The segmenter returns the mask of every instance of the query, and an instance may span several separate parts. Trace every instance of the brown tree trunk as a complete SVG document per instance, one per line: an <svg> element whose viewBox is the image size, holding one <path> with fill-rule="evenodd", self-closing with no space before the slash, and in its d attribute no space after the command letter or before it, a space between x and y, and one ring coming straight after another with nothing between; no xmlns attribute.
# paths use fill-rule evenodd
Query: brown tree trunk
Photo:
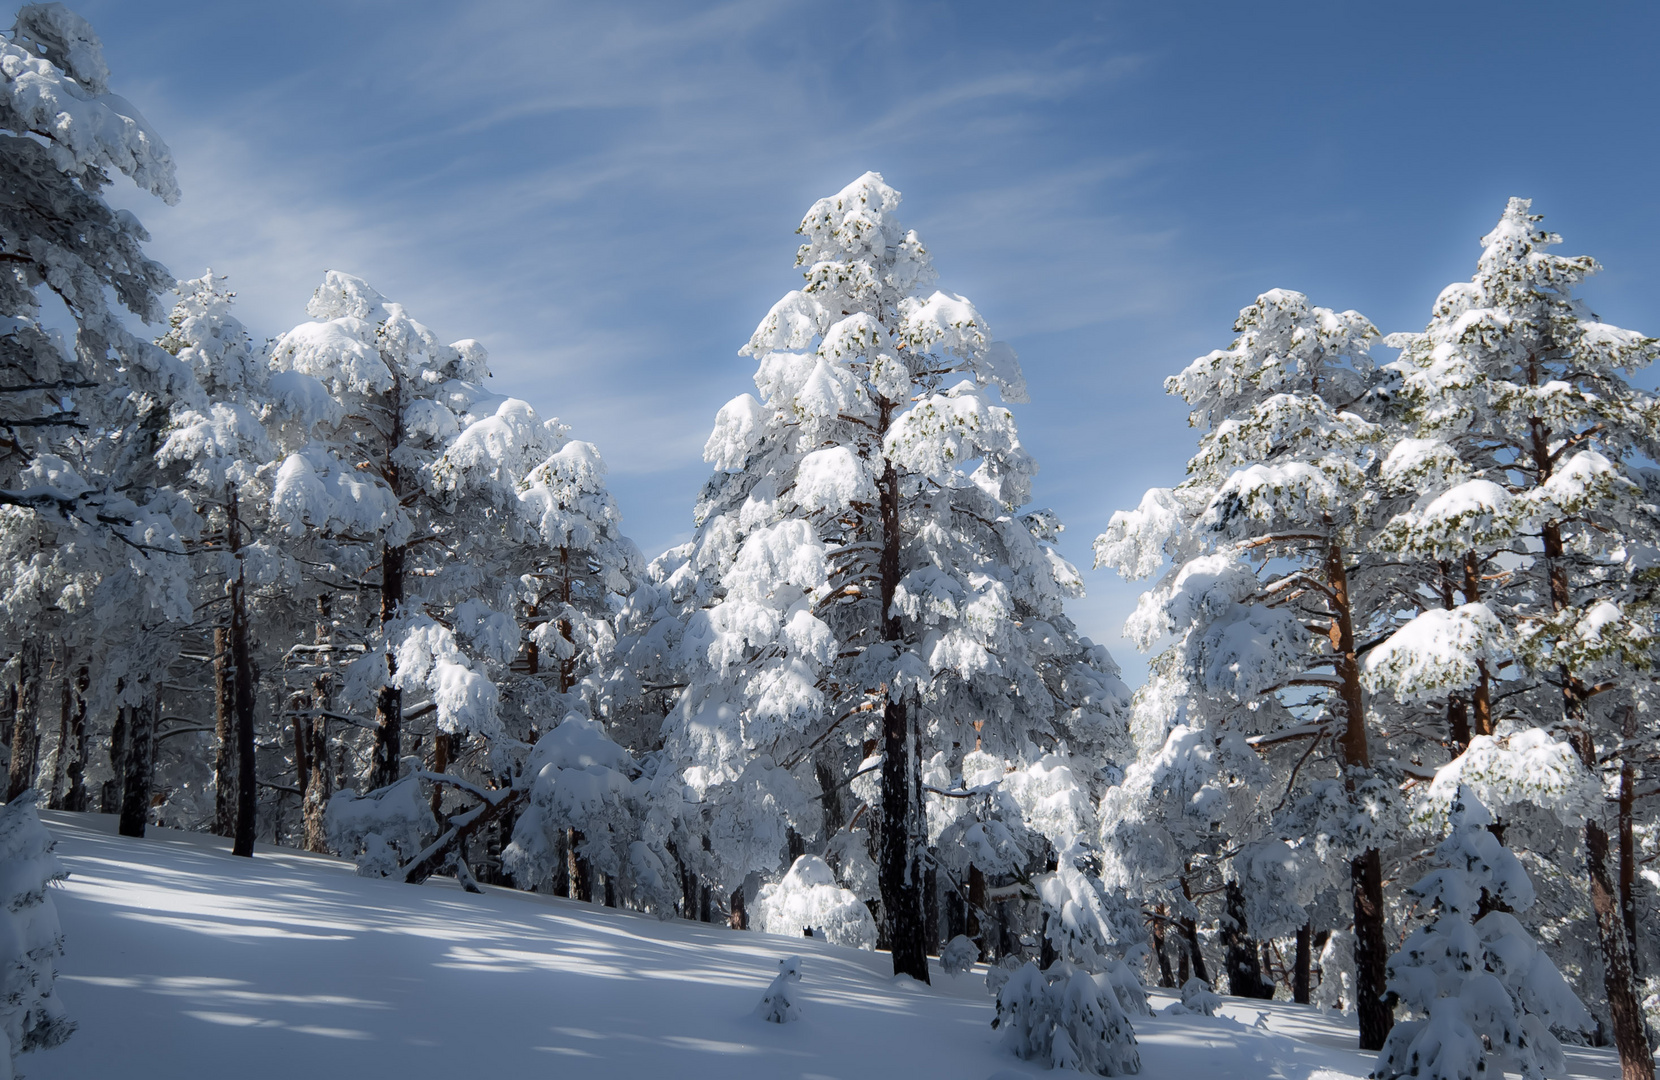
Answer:
<svg viewBox="0 0 1660 1080"><path fill-rule="evenodd" d="M1646 1039L1644 1020L1635 990L1635 976L1631 953L1614 886L1607 871L1608 837L1600 823L1593 819L1586 824L1586 855L1591 898L1604 965L1604 984L1614 1031L1615 1044L1620 1057L1622 1080L1654 1080L1653 1056Z"/></svg>
<svg viewBox="0 0 1660 1080"><path fill-rule="evenodd" d="M1497 728L1491 706L1491 678L1486 660L1477 660L1479 682L1473 693L1471 703L1471 726L1473 735L1492 736ZM1463 581L1461 590L1467 603L1475 603L1481 599L1480 576L1480 561L1474 551L1467 552L1463 560Z"/></svg>
<svg viewBox="0 0 1660 1080"><path fill-rule="evenodd" d="M1393 1008L1384 998L1386 983L1387 943L1385 934L1381 860L1378 850L1369 848L1351 861L1351 890L1355 922L1356 1003L1359 1020L1359 1047L1364 1050L1380 1050L1393 1024ZM1325 575L1333 594L1331 631L1334 671L1340 682L1340 696L1346 723L1339 740L1345 786L1352 794L1370 770L1368 737L1343 548L1334 542L1328 548L1325 560Z"/></svg>
<svg viewBox="0 0 1660 1080"><path fill-rule="evenodd" d="M43 676L39 638L28 634L21 643L19 654L19 672L17 704L10 742L11 758L9 769L6 801L10 802L34 786L38 769L39 723Z"/></svg>
<svg viewBox="0 0 1660 1080"><path fill-rule="evenodd" d="M913 718L911 705L920 714L920 701L890 685L883 717L883 751L878 873L881 898L894 971L925 983L929 981L923 925L920 869L917 851L921 830L920 766L912 727L920 724L920 715ZM882 522L882 548L880 558L880 596L883 640L896 650L903 648L901 624L893 605L900 578L900 490L897 469L888 461L880 481L880 506ZM880 430L886 431L895 405L881 401Z"/></svg>
<svg viewBox="0 0 1660 1080"><path fill-rule="evenodd" d="M1585 825L1587 879L1604 966L1604 988L1614 1029L1614 1041L1620 1057L1623 1080L1654 1080L1654 1065L1637 996L1634 963L1617 890L1607 871L1608 836L1594 812ZM1564 720L1583 764L1594 775L1601 775L1594 739L1585 710L1586 691L1575 673L1565 667L1561 668ZM1572 605L1560 523L1550 520L1541 527L1541 546L1546 568L1552 611L1560 614ZM1530 424L1536 483L1543 485L1551 476L1550 434L1542 418L1531 417Z"/></svg>
<svg viewBox="0 0 1660 1080"><path fill-rule="evenodd" d="M120 835L131 837L144 837L152 789L156 726L159 710L159 695L153 694L136 705L122 707L125 717L125 731L122 750L123 766L120 776L120 813L118 829Z"/></svg>
<svg viewBox="0 0 1660 1080"><path fill-rule="evenodd" d="M214 653L213 666L215 697L215 727L216 747L214 767L215 787L215 817L213 833L229 839L235 836L237 767L237 741L234 714L235 681L232 667L229 624L213 629Z"/></svg>
<svg viewBox="0 0 1660 1080"><path fill-rule="evenodd" d="M729 925L731 929L748 930L748 924L744 888L740 885L730 896L730 906Z"/></svg>
<svg viewBox="0 0 1660 1080"><path fill-rule="evenodd" d="M1274 991L1273 983L1264 979L1256 943L1249 935L1246 919L1244 891L1235 879L1225 883L1226 917L1223 921L1223 936L1226 968L1229 980L1229 992L1235 996L1263 999L1272 999Z"/></svg>
<svg viewBox="0 0 1660 1080"><path fill-rule="evenodd" d="M1205 961L1195 919L1185 916L1178 921L1182 931L1187 954L1190 958L1194 975L1207 984L1211 982Z"/></svg>
<svg viewBox="0 0 1660 1080"><path fill-rule="evenodd" d="M1297 931L1296 940L1295 965L1293 987L1293 999L1296 1004L1311 1004L1312 935L1311 924L1306 923Z"/></svg>
<svg viewBox="0 0 1660 1080"><path fill-rule="evenodd" d="M1642 977L1640 952L1638 948L1635 885L1637 861L1634 837L1634 812L1636 771L1633 753L1638 730L1635 708L1628 705L1624 711L1622 726L1622 743L1620 755L1620 783L1617 800L1618 879L1618 898L1632 962L1634 980Z"/></svg>

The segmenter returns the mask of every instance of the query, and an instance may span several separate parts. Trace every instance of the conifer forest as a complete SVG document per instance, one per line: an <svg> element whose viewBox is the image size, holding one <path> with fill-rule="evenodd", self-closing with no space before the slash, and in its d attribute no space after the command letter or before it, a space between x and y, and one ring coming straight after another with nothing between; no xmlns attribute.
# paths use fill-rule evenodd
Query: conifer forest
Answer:
<svg viewBox="0 0 1660 1080"><path fill-rule="evenodd" d="M0 47L0 729L7 791L0 812L0 1076L203 1075L155 1014L248 1057L218 1074L258 1076L265 1054L320 1076L451 1075L441 1036L428 1071L386 1056L405 1022L398 970L446 1009L481 1064L515 1038L545 1073L579 1076L843 1076L918 1076L1120 1075L1458 1080L1598 1076L1653 1080L1660 1015L1660 339L1601 320L1581 294L1600 263L1550 226L1548 199L1501 199L1459 273L1405 329L1262 279L1241 284L1235 309L1185 313L1209 351L1156 376L1189 419L1157 435L1187 458L1093 536L1093 564L1141 590L1118 641L1092 641L1069 616L1085 591L1023 434L1029 371L955 281L971 269L934 256L895 170L849 175L774 230L799 246L769 271L779 299L730 331L753 380L724 387L701 454L708 473L675 546L643 552L608 481L606 431L575 429L497 386L482 324L451 342L351 268L320 267L283 327L249 328L236 280L153 258L142 208L188 199L166 140L124 96L93 25L60 3L23 5ZM341 979L382 993L372 1017Z"/></svg>

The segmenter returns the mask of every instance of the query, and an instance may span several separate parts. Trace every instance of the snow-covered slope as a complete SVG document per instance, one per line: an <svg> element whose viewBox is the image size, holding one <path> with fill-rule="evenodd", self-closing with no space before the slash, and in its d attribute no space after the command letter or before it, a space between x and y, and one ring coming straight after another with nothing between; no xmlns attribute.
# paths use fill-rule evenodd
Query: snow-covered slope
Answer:
<svg viewBox="0 0 1660 1080"><path fill-rule="evenodd" d="M263 846L254 860L235 859L220 839L159 829L142 841L115 837L112 817L43 812L72 876L54 895L68 941L59 992L80 1028L65 1046L19 1059L33 1080L206 1077L270 1078L536 1076L691 1078L776 1077L857 1080L1042 1076L1046 1071L1000 1049L982 974L936 977L932 989L890 978L888 957L808 940L675 922L503 890L472 896L439 879L420 887L359 878L345 861ZM1352 1027L1305 1007L1229 1000L1230 1018L1134 1018L1146 1078L1332 1080L1366 1075L1372 1059L1355 1051ZM781 957L800 955L802 1022L773 1026L752 1015ZM1604 1054L1576 1056L1588 1076L1617 1075Z"/></svg>

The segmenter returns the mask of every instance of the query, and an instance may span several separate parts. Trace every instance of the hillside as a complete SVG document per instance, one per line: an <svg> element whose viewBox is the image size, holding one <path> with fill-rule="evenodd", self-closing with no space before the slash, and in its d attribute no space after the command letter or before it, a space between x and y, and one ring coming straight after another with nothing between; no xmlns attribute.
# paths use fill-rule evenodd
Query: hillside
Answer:
<svg viewBox="0 0 1660 1080"><path fill-rule="evenodd" d="M422 888L359 878L345 861L263 846L253 861L233 858L219 838L155 829L143 841L116 837L110 816L45 813L72 877L53 894L69 943L60 974L61 996L81 1027L64 1047L20 1058L21 1069L36 1080L237 1076L245 1080L390 1076L413 1078L488 1074L632 1077L799 1077L803 1080L1044 1075L1000 1049L981 975L939 976L931 989L891 979L886 955L597 908L558 899L493 889L474 897L437 878ZM1229 1018L1135 1018L1146 1078L1328 1080L1366 1075L1371 1058L1354 1051L1352 1028L1342 1021L1295 1005L1228 1002ZM775 1027L751 1015L780 957L801 955L803 1022ZM1616 1076L1609 1054L1574 1052L1584 1076Z"/></svg>

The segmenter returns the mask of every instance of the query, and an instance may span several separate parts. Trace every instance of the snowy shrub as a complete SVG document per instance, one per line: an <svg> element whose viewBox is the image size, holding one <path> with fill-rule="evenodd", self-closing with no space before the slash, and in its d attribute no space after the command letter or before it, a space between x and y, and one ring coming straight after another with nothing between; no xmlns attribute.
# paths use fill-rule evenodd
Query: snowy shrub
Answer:
<svg viewBox="0 0 1660 1080"><path fill-rule="evenodd" d="M941 949L939 958L942 971L953 975L968 972L979 959L979 946L971 939L964 935L956 935Z"/></svg>
<svg viewBox="0 0 1660 1080"><path fill-rule="evenodd" d="M1196 976L1187 980L1181 988L1181 1001L1168 1006L1165 1011L1167 1015L1182 1015L1189 1014L1205 1016L1215 1016L1222 1003L1221 997L1214 992L1208 983Z"/></svg>
<svg viewBox="0 0 1660 1080"><path fill-rule="evenodd" d="M1000 995L1004 987L1014 972L1022 966L1022 961L1016 956L1005 956L996 962L988 965L986 980L987 992L994 997Z"/></svg>
<svg viewBox="0 0 1660 1080"><path fill-rule="evenodd" d="M1556 968L1514 916L1500 907L1522 912L1534 903L1534 889L1519 859L1486 828L1492 817L1466 787L1452 806L1452 832L1436 851L1442 865L1407 891L1432 913L1431 922L1410 934L1388 964L1388 988L1416 1018L1395 1025L1382 1048L1372 1077L1383 1080L1409 1075L1434 1080L1472 1080L1485 1073L1488 1048L1527 1080L1566 1075L1562 1049L1549 1027L1589 1028L1593 1021ZM1495 909L1475 920L1485 895Z"/></svg>
<svg viewBox="0 0 1660 1080"><path fill-rule="evenodd" d="M999 992L993 1027L1002 1031L1004 1045L1021 1059L1045 1061L1050 1067L1106 1076L1135 1074L1141 1067L1133 1029L1106 979L1062 961L1043 972L1030 962L1011 974Z"/></svg>
<svg viewBox="0 0 1660 1080"><path fill-rule="evenodd" d="M874 950L876 942L876 926L868 908L854 893L838 886L828 865L816 855L799 856L781 881L762 886L755 902L753 914L756 928L764 932L798 937L808 930L822 932L822 937L834 944Z"/></svg>
<svg viewBox="0 0 1660 1080"><path fill-rule="evenodd" d="M648 887L666 877L659 856L646 850L632 850L636 803L631 777L640 770L631 754L611 739L600 722L572 715L538 740L524 768L522 783L530 787L529 806L515 826L512 843L503 854L504 865L517 880L534 885L552 878L557 849L551 838L560 831L572 828L582 835L578 853L602 874L621 875L625 864L643 875L636 881Z"/></svg>
<svg viewBox="0 0 1660 1080"><path fill-rule="evenodd" d="M357 859L358 874L369 877L394 875L402 865L420 851L425 841L437 833L438 827L429 805L422 795L417 774L413 773L394 783L363 796L348 788L334 794L328 802L325 817L328 842L340 854Z"/></svg>
<svg viewBox="0 0 1660 1080"><path fill-rule="evenodd" d="M63 937L47 887L68 875L52 853L53 839L39 821L31 795L27 794L0 808L0 920L0 1014L0 1035L4 1040L3 1076L12 1076L12 1059L17 1053L55 1046L63 1042L75 1028L54 993L55 958L63 952Z"/></svg>
<svg viewBox="0 0 1660 1080"><path fill-rule="evenodd" d="M755 1011L764 1021L781 1024L799 1020L802 1016L799 1007L793 998L792 984L800 981L800 959L796 956L789 956L780 961L780 972L771 983Z"/></svg>

